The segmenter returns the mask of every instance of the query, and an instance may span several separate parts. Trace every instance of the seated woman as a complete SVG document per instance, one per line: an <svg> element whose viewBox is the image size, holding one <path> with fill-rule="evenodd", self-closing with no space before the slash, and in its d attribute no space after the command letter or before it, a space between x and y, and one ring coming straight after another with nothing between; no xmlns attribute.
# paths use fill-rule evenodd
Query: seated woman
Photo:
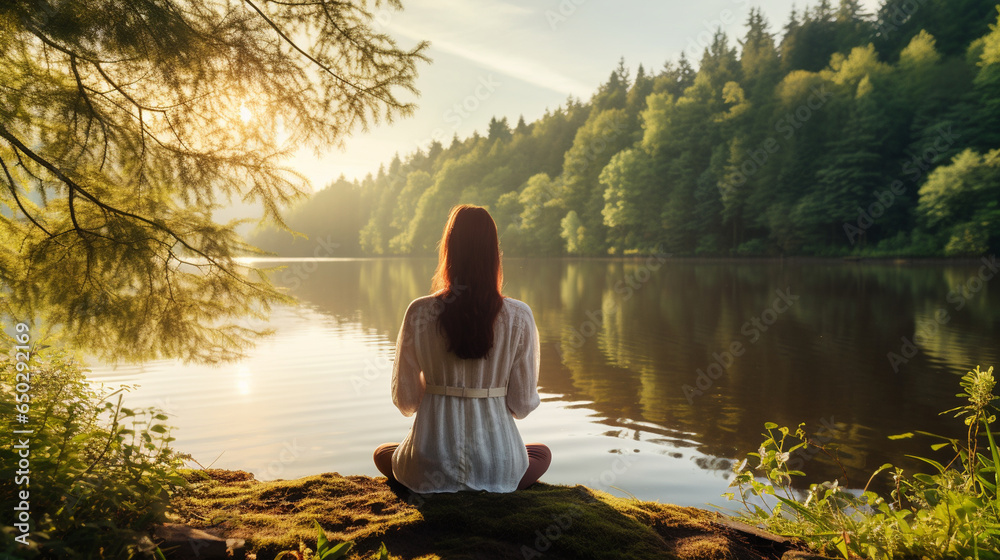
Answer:
<svg viewBox="0 0 1000 560"><path fill-rule="evenodd" d="M410 302L398 336L391 386L394 405L406 416L417 414L411 429L401 444L381 444L373 455L378 471L418 493L437 493L470 490L509 492L530 486L547 470L552 456L545 444L524 444L513 420L523 418L538 406L539 339L532 313L526 303L500 295L503 281L501 259L496 225L486 209L462 204L452 209L440 243L438 266L432 284L433 293Z"/></svg>

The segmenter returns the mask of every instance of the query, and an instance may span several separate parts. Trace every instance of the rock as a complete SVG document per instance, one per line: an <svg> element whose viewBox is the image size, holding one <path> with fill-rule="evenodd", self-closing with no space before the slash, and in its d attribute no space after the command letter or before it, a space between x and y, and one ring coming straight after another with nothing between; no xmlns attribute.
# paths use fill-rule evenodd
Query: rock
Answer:
<svg viewBox="0 0 1000 560"><path fill-rule="evenodd" d="M769 541L777 545L790 545L792 541L787 538L772 534L764 530L724 516L720 516L714 523L735 531L737 531L765 541Z"/></svg>
<svg viewBox="0 0 1000 560"><path fill-rule="evenodd" d="M245 539L239 539L231 538L226 540L227 552L231 560L246 560Z"/></svg>
<svg viewBox="0 0 1000 560"><path fill-rule="evenodd" d="M167 558L173 560L229 560L229 544L227 540L208 533L202 530L179 524L167 523L155 527L153 536L159 547ZM233 541L239 541L239 548L242 552L242 540L236 539L229 539Z"/></svg>
<svg viewBox="0 0 1000 560"><path fill-rule="evenodd" d="M787 551L782 555L781 560L838 560L829 557L813 553L793 550L794 551Z"/></svg>

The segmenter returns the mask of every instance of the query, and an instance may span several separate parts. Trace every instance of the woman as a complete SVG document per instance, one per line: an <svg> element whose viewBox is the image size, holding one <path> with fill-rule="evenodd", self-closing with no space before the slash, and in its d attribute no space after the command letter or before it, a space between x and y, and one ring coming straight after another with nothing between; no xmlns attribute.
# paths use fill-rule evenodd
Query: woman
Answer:
<svg viewBox="0 0 1000 560"><path fill-rule="evenodd" d="M502 267L496 225L486 209L463 204L452 209L440 243L439 260L430 295L415 299L408 307L398 336L391 387L393 403L406 416L416 415L412 428L401 444L382 444L373 455L378 471L420 494L474 490L509 492L529 486L545 472L552 458L549 449L541 444L524 445L513 419L523 418L539 405L537 382L539 366L539 338L530 308L524 303L501 295Z"/></svg>

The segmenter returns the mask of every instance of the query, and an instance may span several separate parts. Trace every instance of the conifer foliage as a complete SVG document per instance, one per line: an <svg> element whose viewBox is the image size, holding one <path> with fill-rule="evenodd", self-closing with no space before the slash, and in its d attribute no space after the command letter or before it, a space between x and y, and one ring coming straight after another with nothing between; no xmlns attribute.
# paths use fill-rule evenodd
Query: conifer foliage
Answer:
<svg viewBox="0 0 1000 560"><path fill-rule="evenodd" d="M234 230L236 223L217 224L212 213L234 200L257 203L265 210L262 219L283 226L279 208L306 193L304 180L282 165L282 158L301 145L335 145L353 130L411 114L417 67L426 60L424 43L406 51L378 29L373 10L400 9L399 0L335 2L148 0L6 0L0 4L0 151L0 275L4 315L62 327L71 341L112 358L169 356L210 361L229 358L262 333L236 324L237 317L259 316L283 297L262 275L239 265L237 257L254 251Z"/></svg>

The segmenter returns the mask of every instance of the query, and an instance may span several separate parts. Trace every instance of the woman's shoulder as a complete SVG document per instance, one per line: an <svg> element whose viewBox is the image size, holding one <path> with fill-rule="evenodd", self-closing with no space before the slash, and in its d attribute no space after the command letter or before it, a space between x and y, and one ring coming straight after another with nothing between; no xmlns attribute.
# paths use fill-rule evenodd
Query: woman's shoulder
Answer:
<svg viewBox="0 0 1000 560"><path fill-rule="evenodd" d="M433 305L438 299L436 294L431 294L422 296L415 299L410 302L409 307L417 307L428 304Z"/></svg>
<svg viewBox="0 0 1000 560"><path fill-rule="evenodd" d="M435 294L425 295L411 301L406 311L406 316L412 320L436 318L442 310L445 303ZM525 323L533 322L533 315L530 307L522 301L509 297L503 297L504 303L500 317L508 319L512 323L519 326Z"/></svg>
<svg viewBox="0 0 1000 560"><path fill-rule="evenodd" d="M421 318L427 319L431 316L435 316L440 312L441 304L440 300L433 294L419 297L411 301L406 309L405 316L410 320L417 320Z"/></svg>
<svg viewBox="0 0 1000 560"><path fill-rule="evenodd" d="M519 300L509 297L504 297L504 306L512 318L517 318L533 320L533 317L531 309L527 304Z"/></svg>

